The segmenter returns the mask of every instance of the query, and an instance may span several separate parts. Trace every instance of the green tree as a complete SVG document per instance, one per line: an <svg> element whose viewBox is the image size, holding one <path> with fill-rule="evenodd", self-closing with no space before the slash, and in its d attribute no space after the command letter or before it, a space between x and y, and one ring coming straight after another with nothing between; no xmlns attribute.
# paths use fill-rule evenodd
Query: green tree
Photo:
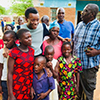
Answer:
<svg viewBox="0 0 100 100"><path fill-rule="evenodd" d="M14 13L20 16L20 15L24 15L25 11L28 7L33 7L33 0L13 0L12 5L10 8L10 10L11 14L15 14Z"/></svg>
<svg viewBox="0 0 100 100"><path fill-rule="evenodd" d="M2 13L2 15L6 14L6 9L4 7L0 6L0 16Z"/></svg>

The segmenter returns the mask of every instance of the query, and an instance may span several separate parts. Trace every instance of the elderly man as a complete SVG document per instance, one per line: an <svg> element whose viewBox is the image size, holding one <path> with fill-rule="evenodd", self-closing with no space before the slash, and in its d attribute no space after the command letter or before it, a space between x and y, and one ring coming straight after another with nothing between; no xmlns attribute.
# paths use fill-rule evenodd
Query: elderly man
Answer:
<svg viewBox="0 0 100 100"><path fill-rule="evenodd" d="M66 38L72 39L73 37L74 31L74 27L72 22L71 21L67 21L64 19L65 15L65 11L64 8L58 8L57 11L58 24L60 25L60 29L59 36L65 39Z"/></svg>
<svg viewBox="0 0 100 100"><path fill-rule="evenodd" d="M86 5L82 13L81 17L83 21L78 24L75 30L74 37L74 55L75 55L81 59L81 60L83 71L80 75L80 82L79 91L80 97L76 100L93 100L93 96L94 90L96 87L96 74L98 70L99 62L100 46L100 23L96 18L96 16L99 10L99 7L95 4L90 4Z"/></svg>

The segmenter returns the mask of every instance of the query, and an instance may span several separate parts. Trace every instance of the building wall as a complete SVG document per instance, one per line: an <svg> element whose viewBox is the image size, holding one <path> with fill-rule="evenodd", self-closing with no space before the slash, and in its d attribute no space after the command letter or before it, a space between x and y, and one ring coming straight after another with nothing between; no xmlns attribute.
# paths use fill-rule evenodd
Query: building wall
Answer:
<svg viewBox="0 0 100 100"><path fill-rule="evenodd" d="M76 12L75 8L64 8L65 10L65 20L69 21L73 21L72 22L75 26L75 10ZM38 11L40 16L40 20L43 15L48 15L50 19L51 15L51 12L50 7L35 7ZM51 22L51 19L50 20Z"/></svg>
<svg viewBox="0 0 100 100"><path fill-rule="evenodd" d="M69 21L73 21L72 22L75 26L75 13L76 9L75 11L76 5L76 0L33 0L34 7L38 10L40 17L40 18L44 15L48 15L50 18L50 22L51 20L51 8L53 8L64 7L65 11L65 20Z"/></svg>

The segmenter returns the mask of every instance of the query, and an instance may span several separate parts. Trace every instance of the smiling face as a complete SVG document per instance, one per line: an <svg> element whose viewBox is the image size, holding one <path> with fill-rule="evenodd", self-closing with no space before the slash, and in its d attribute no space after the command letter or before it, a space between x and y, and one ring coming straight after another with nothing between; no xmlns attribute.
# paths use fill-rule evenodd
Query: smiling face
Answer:
<svg viewBox="0 0 100 100"><path fill-rule="evenodd" d="M65 14L64 9L59 9L58 14L58 21L62 22L64 20Z"/></svg>
<svg viewBox="0 0 100 100"><path fill-rule="evenodd" d="M69 57L72 51L71 46L68 44L64 44L66 45L63 45L62 49L62 53L65 58Z"/></svg>
<svg viewBox="0 0 100 100"><path fill-rule="evenodd" d="M4 45L5 43L6 48L11 49L15 42L15 40L14 36L10 33L6 34L4 34L3 39Z"/></svg>
<svg viewBox="0 0 100 100"><path fill-rule="evenodd" d="M19 42L24 45L27 46L31 46L31 43L32 41L30 32L24 32L21 37L20 39L19 37Z"/></svg>
<svg viewBox="0 0 100 100"><path fill-rule="evenodd" d="M28 28L31 29L36 29L39 23L39 14L37 13L38 14L29 13L28 19L27 17L26 19Z"/></svg>
<svg viewBox="0 0 100 100"><path fill-rule="evenodd" d="M37 57L34 62L34 70L36 74L38 74L42 72L44 67L46 66L46 59L43 58L45 57Z"/></svg>
<svg viewBox="0 0 100 100"><path fill-rule="evenodd" d="M57 38L59 33L59 28L58 27L54 27L50 29L50 38L53 39Z"/></svg>

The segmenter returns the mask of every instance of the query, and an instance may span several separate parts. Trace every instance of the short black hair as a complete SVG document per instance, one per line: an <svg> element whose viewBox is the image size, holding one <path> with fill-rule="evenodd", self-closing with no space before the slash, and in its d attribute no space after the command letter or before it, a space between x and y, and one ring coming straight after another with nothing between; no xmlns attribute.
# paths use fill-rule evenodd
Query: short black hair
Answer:
<svg viewBox="0 0 100 100"><path fill-rule="evenodd" d="M65 45L70 45L71 49L72 48L71 43L67 41L68 42L63 42L62 46L61 47L61 51L63 47Z"/></svg>
<svg viewBox="0 0 100 100"><path fill-rule="evenodd" d="M17 34L12 30L8 30L4 32L4 35L9 34L11 34L13 37L14 38L18 39L17 38Z"/></svg>
<svg viewBox="0 0 100 100"><path fill-rule="evenodd" d="M18 39L22 37L23 33L27 32L31 32L27 29L21 28L23 29L19 29L17 32Z"/></svg>
<svg viewBox="0 0 100 100"><path fill-rule="evenodd" d="M47 50L54 50L54 49L52 45L49 45L45 47L45 49L44 54L45 54Z"/></svg>
<svg viewBox="0 0 100 100"><path fill-rule="evenodd" d="M29 17L29 13L37 14L38 13L37 9L33 7L30 7L26 9L25 13L25 17L28 18Z"/></svg>
<svg viewBox="0 0 100 100"><path fill-rule="evenodd" d="M99 11L99 6L97 4L89 3L90 4L86 4L91 8L91 12L94 13L94 18L96 18L97 14Z"/></svg>
<svg viewBox="0 0 100 100"><path fill-rule="evenodd" d="M38 56L34 59L42 59L39 61L44 61L46 64L46 60L45 56L39 55L41 56Z"/></svg>
<svg viewBox="0 0 100 100"><path fill-rule="evenodd" d="M6 24L6 26L10 26L12 30L15 28L12 24Z"/></svg>

